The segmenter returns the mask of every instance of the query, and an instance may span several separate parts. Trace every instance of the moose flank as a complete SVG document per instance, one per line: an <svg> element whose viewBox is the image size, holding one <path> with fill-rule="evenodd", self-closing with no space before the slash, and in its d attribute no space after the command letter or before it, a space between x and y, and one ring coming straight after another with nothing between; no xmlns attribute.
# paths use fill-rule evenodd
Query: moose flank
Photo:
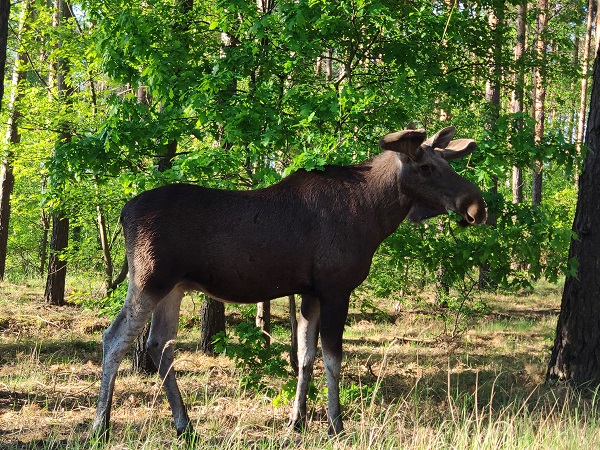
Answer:
<svg viewBox="0 0 600 450"><path fill-rule="evenodd" d="M386 135L378 141L383 152L370 161L350 166L327 166L321 171L298 171L271 187L250 191L228 191L183 184L168 185L142 193L124 205L121 216L129 268L129 287L122 309L103 335L103 358L101 384L92 432L107 437L113 392L118 368L128 349L152 315L148 348L162 378L178 435L190 431L191 425L172 368L174 358L173 341L177 336L180 305L184 291L197 290L224 302L253 303L299 293L302 301L298 325L298 384L289 424L298 429L305 423L307 389L320 333L328 391L329 433L334 434L343 430L339 397L339 384L342 356L342 337L351 292L367 277L374 253L382 241L394 231L405 218L417 221L454 211L462 217L461 225L478 224L486 221L486 206L477 188L451 168L448 161L471 153L477 147L472 139L452 139L456 129L447 126L428 140L424 130L416 130L412 124L405 130Z"/></svg>

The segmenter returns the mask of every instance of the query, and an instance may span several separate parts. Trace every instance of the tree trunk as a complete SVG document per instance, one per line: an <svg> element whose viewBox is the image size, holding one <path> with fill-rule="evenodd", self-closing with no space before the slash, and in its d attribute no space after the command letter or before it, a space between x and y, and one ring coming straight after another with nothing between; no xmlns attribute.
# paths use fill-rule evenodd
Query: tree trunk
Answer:
<svg viewBox="0 0 600 450"><path fill-rule="evenodd" d="M141 334L136 339L133 351L133 370L137 372L154 373L158 371L154 363L147 353L147 341L150 330L150 320L144 328ZM193 0L177 0L175 3L177 17L172 21L171 26L172 32L180 38L189 30L190 22L190 13L193 9ZM158 172L163 172L172 168L172 159L177 155L178 141L174 139L168 142L164 152L156 161L156 167ZM151 100L148 95L148 86L139 85L137 92L137 99L138 103L150 104ZM178 70L174 75L179 76Z"/></svg>
<svg viewBox="0 0 600 450"><path fill-rule="evenodd" d="M491 31L494 37L494 46L490 51L493 63L490 72L490 76L486 85L486 99L488 104L489 112L485 126L489 133L494 131L496 127L500 112L500 101L502 70L502 46L504 11L503 4L499 3L494 6L492 11L490 11L488 19ZM490 274L490 264L484 264L480 267L478 285L480 289L487 289L496 287ZM496 227L497 221L495 211L490 209L488 213L487 224L492 227ZM495 197L498 193L498 179L495 175L492 180L493 184L490 190L490 194Z"/></svg>
<svg viewBox="0 0 600 450"><path fill-rule="evenodd" d="M225 314L224 316L225 307L223 303L204 295L201 304L201 329L200 348L206 355L214 355L213 336L219 332L225 330Z"/></svg>
<svg viewBox="0 0 600 450"><path fill-rule="evenodd" d="M68 245L69 219L62 213L54 213L52 216L52 233L50 245L50 257L48 265L48 273L44 297L47 304L58 306L64 305L65 284L66 278L66 261L62 252L67 249Z"/></svg>
<svg viewBox="0 0 600 450"><path fill-rule="evenodd" d="M40 260L39 273L40 277L43 277L45 273L47 257L48 242L48 238L50 227L50 219L47 214L44 208L42 208L40 220L40 226L42 230L42 236L40 240L39 249L39 262ZM42 193L45 189L45 186L42 187Z"/></svg>
<svg viewBox="0 0 600 450"><path fill-rule="evenodd" d="M593 55L597 55L598 51L600 47L600 0L597 0L597 4L595 5L596 9L596 13L594 29L594 38L595 44L594 48Z"/></svg>
<svg viewBox="0 0 600 450"><path fill-rule="evenodd" d="M126 258L125 258L120 271L118 275L113 279L111 284L108 288L107 296L108 295L110 295L112 291L113 291L126 279L128 272L128 263Z"/></svg>
<svg viewBox="0 0 600 450"><path fill-rule="evenodd" d="M22 96L19 90L20 83L26 78L27 72L27 58L24 52L19 50L16 56L13 72L12 80L11 93L8 105L8 114L6 138L6 145L7 151L2 160L0 171L0 280L4 279L5 274L11 205L10 201L14 186L13 161L13 145L20 143L20 135L18 131L18 121L21 115L18 103ZM31 7L31 2L27 2L23 7L20 23L18 37L20 43L24 32L28 30L28 17Z"/></svg>
<svg viewBox="0 0 600 450"><path fill-rule="evenodd" d="M52 233L50 245L50 255L46 285L45 296L46 302L53 305L64 305L64 295L66 280L66 261L62 252L68 248L69 221L64 211L59 211L52 212ZM59 101L63 101L67 105L71 103L72 87L67 86L66 77L68 70L68 64L60 57L55 63L56 85ZM56 0L52 26L57 27L61 25L62 21L71 17L71 11L67 3L62 0ZM57 140L61 143L70 142L72 138L69 128L69 124L65 123L59 125L62 129Z"/></svg>
<svg viewBox="0 0 600 450"><path fill-rule="evenodd" d="M600 386L600 325L598 321L600 314L600 279L598 275L598 262L600 258L600 184L600 60L596 59L594 66L593 83L586 139L586 143L590 150L586 155L579 183L578 199L573 227L577 237L571 240L569 259L578 261L576 273L566 278L553 348L546 377L548 381L558 380L567 382L577 386L584 386L592 390Z"/></svg>
<svg viewBox="0 0 600 450"><path fill-rule="evenodd" d="M8 39L8 30L11 2L11 0L0 0L0 74L3 74L0 78L0 112L2 112L2 103L4 91L4 76L6 65L6 55Z"/></svg>
<svg viewBox="0 0 600 450"><path fill-rule="evenodd" d="M517 40L514 51L514 58L516 65L516 69L514 79L514 89L512 93L511 110L513 114L523 114L524 87L525 77L523 56L524 57L526 38L526 27L527 1L517 6L517 18L516 22ZM521 167L514 166L513 169L512 183L513 203L518 204L523 203L523 176ZM521 134L523 129L523 121L519 119L516 124L517 133Z"/></svg>
<svg viewBox="0 0 600 450"><path fill-rule="evenodd" d="M575 141L576 143L578 156L581 154L581 147L584 137L585 124L587 105L589 66L592 32L592 27L594 20L594 16L595 0L588 0L588 7L586 27L586 31L584 39L584 44L581 61L582 74L580 92L580 98L579 111L577 121L577 128Z"/></svg>
<svg viewBox="0 0 600 450"><path fill-rule="evenodd" d="M546 31L548 19L548 0L537 0L538 16L536 30L537 37L536 44L536 55L537 61L534 70L534 96L533 109L535 125L534 126L534 141L537 146L542 144L544 133L546 88L545 83L546 47ZM532 195L532 205L540 205L542 200L543 161L536 161L533 170Z"/></svg>
<svg viewBox="0 0 600 450"><path fill-rule="evenodd" d="M255 323L262 331L265 339L265 346L269 348L271 341L270 332L271 334L271 306L270 301L265 301L257 304L257 311Z"/></svg>
<svg viewBox="0 0 600 450"><path fill-rule="evenodd" d="M135 343L135 350L132 356L132 367L133 371L138 373L153 374L158 372L158 369L155 364L147 349L147 345L146 345L150 329L151 322L148 320L143 330L136 338Z"/></svg>
<svg viewBox="0 0 600 450"><path fill-rule="evenodd" d="M104 214L100 205L96 205L98 226L100 243L102 248L105 276L105 294L107 296L113 283L113 263L108 239L106 223Z"/></svg>

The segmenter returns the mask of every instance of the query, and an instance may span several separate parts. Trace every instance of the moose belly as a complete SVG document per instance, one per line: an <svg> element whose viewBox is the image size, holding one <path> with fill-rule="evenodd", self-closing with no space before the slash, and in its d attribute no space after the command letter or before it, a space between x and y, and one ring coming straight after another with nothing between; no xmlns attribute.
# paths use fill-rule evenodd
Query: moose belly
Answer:
<svg viewBox="0 0 600 450"><path fill-rule="evenodd" d="M182 281L185 289L201 291L212 298L229 303L255 303L286 296L292 294L300 294L312 291L309 278L296 268L288 267L275 267L269 265L260 267L253 266L244 270L233 267L208 268L204 271L187 274Z"/></svg>

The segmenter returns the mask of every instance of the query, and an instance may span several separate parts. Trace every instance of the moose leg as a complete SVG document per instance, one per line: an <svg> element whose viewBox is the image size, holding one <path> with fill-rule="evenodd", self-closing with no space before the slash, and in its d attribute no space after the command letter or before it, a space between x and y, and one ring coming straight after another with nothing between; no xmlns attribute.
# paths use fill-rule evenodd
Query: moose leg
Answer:
<svg viewBox="0 0 600 450"><path fill-rule="evenodd" d="M342 357L342 337L349 306L349 295L337 300L333 300L330 298L325 298L321 304L321 316L320 329L322 350L327 382L328 392L328 415L329 425L328 432L330 435L337 434L343 431L343 427L341 415L341 410L339 398L339 386Z"/></svg>
<svg viewBox="0 0 600 450"><path fill-rule="evenodd" d="M153 313L147 348L155 364L158 368L172 412L177 434L180 435L189 430L189 418L178 387L173 367L174 357L174 345L177 334L180 308L183 292L180 288L176 287L159 303Z"/></svg>
<svg viewBox="0 0 600 450"><path fill-rule="evenodd" d="M92 429L92 433L103 438L108 438L111 406L115 381L119 365L133 342L143 329L157 300L147 294L142 294L130 283L124 305L113 322L103 334L103 353L101 382L97 407Z"/></svg>
<svg viewBox="0 0 600 450"><path fill-rule="evenodd" d="M298 335L298 365L299 367L297 389L289 424L296 429L302 429L305 423L307 409L306 406L306 401L308 390L308 383L311 377L314 360L316 352L320 311L320 306L318 298L314 296L306 294L302 296L302 301L297 329Z"/></svg>

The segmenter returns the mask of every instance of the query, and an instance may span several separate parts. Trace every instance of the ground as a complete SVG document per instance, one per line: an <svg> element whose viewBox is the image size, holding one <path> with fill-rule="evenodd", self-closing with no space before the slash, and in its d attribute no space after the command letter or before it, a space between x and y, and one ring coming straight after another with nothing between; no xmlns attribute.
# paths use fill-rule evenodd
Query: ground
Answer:
<svg viewBox="0 0 600 450"><path fill-rule="evenodd" d="M294 442L296 448L577 448L582 441L591 448L600 443L594 398L574 394L564 387L543 384L560 302L560 287L541 283L534 292L510 295L484 295L489 310L462 332L451 336L452 319L446 328L439 316L448 312L424 302L393 306L391 301L377 301L380 311L364 313L352 308L345 334L342 391L346 431L340 438L329 439L326 434L326 397L322 361L317 357L314 379L320 394L308 404L312 414L305 434L292 433L286 426L290 404L274 406L273 398L287 379L265 379L272 393L241 389L241 372L227 356L208 357L197 351L199 302L190 296L184 299L175 370L198 437L197 448L283 448ZM3 283L0 288L0 449L72 448L94 447L87 441L101 375L101 334L110 322L96 311L72 304L62 307L45 307L40 287ZM171 425L170 411L157 376L132 374L130 359L123 362L117 380L112 418L113 432L108 448L183 448ZM275 338L286 345L287 302L274 301ZM240 310L228 309L228 322L240 322Z"/></svg>

